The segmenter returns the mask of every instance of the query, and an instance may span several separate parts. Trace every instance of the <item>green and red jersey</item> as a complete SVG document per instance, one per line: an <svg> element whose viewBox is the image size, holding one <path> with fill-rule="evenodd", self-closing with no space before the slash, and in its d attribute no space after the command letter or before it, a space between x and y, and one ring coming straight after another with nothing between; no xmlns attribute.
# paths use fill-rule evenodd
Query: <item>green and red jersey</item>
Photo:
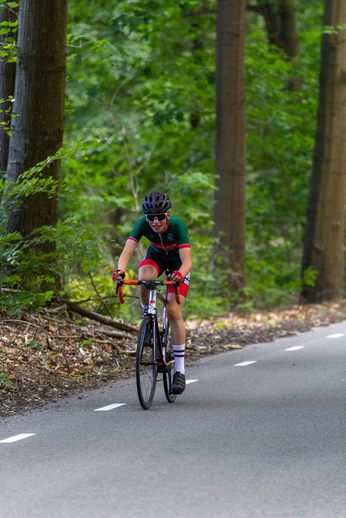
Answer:
<svg viewBox="0 0 346 518"><path fill-rule="evenodd" d="M177 216L171 216L166 230L164 233L160 234L155 233L151 228L145 216L144 216L136 223L130 235L129 239L138 243L142 236L147 238L150 242L152 247L158 252L167 255L178 255L180 249L186 248L190 248L186 226Z"/></svg>

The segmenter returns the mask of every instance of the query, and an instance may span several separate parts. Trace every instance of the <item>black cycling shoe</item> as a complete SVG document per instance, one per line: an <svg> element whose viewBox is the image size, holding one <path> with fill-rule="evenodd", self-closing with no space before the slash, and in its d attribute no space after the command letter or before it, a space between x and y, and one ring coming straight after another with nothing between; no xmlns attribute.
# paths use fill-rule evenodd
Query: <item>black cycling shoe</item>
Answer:
<svg viewBox="0 0 346 518"><path fill-rule="evenodd" d="M173 382L171 386L171 394L181 394L185 391L186 385L185 374L179 373L181 372L176 372L173 377Z"/></svg>

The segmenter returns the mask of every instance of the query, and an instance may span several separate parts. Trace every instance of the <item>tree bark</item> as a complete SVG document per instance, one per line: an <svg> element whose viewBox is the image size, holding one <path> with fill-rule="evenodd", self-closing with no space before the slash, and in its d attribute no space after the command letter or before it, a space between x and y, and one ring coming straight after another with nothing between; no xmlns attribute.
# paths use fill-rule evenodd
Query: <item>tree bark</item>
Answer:
<svg viewBox="0 0 346 518"><path fill-rule="evenodd" d="M131 333L138 333L138 328L124 324L120 322L115 321L112 319L99 314L82 307L76 303L70 301L66 299L61 299L61 302L67 304L70 310L74 312L103 324L118 329Z"/></svg>
<svg viewBox="0 0 346 518"><path fill-rule="evenodd" d="M7 62L7 58L0 58L0 99L6 100L14 96L15 90L15 86L16 62ZM0 126L0 179L5 172L6 174L9 150L9 143L10 139L8 133ZM11 120L10 113L4 113L12 107L12 102L5 102L0 104L0 110L3 110L0 114L0 123L5 122L9 129ZM15 22L17 18L16 10L5 7L0 14L0 24L3 22ZM7 35L0 35L0 43L5 41L8 35L15 39L17 33L13 33L10 28Z"/></svg>
<svg viewBox="0 0 346 518"><path fill-rule="evenodd" d="M190 23L193 31L192 44L192 51L194 62L198 65L202 67L203 65L203 61L199 53L204 49L203 28L203 24L202 27L197 17ZM190 118L190 124L193 129L199 127L201 120L201 115L197 107L195 111L191 113Z"/></svg>
<svg viewBox="0 0 346 518"><path fill-rule="evenodd" d="M254 12L263 16L269 45L274 45L279 48L282 48L282 44L280 32L280 17L276 7L271 3L260 4L254 5L248 5L246 10Z"/></svg>
<svg viewBox="0 0 346 518"><path fill-rule="evenodd" d="M346 168L346 31L337 29L337 34L322 34L322 45L319 102L314 157L311 175L303 258L303 273L308 268L318 271L315 287L304 285L302 295L307 302L316 302L340 299L343 294L343 248L345 232ZM325 0L324 25L336 27L346 23L346 2L342 0Z"/></svg>
<svg viewBox="0 0 346 518"><path fill-rule="evenodd" d="M9 157L7 171L7 179L12 182L16 182L24 172L58 151L62 147L64 124L64 106L66 71L66 46L67 0L20 0L19 15L18 48L16 72L15 99L13 110L16 116L12 119ZM39 193L23 199L22 203L10 217L7 232L18 232L27 237L32 231L45 225L56 226L58 217L57 194L50 198L46 193ZM42 170L43 178L51 177L58 182L60 175L60 161L56 160ZM55 251L55 242L46 242L41 246L41 251L47 253Z"/></svg>
<svg viewBox="0 0 346 518"><path fill-rule="evenodd" d="M294 0L281 0L275 3L267 3L255 5L248 5L247 10L263 15L269 44L282 49L290 60L298 57L300 50L295 11ZM293 91L301 91L303 80L302 75L289 80L287 84L287 89Z"/></svg>
<svg viewBox="0 0 346 518"><path fill-rule="evenodd" d="M281 0L281 10L280 14L281 24L281 32L282 48L290 60L292 60L298 57L300 52L299 45L299 39L297 30L296 19L294 4L294 0ZM287 84L287 89L291 91L301 91L303 82L303 77L300 75L290 79Z"/></svg>
<svg viewBox="0 0 346 518"><path fill-rule="evenodd" d="M222 258L222 268L231 269L233 273L228 276L231 289L237 291L241 289L245 281L245 164L246 140L245 85L245 26L246 4L245 0L219 0L217 16L216 69L216 147L215 162L216 184L214 222L214 236L219 238L220 242L219 254Z"/></svg>
<svg viewBox="0 0 346 518"><path fill-rule="evenodd" d="M284 50L288 57L293 58L297 57L299 54L299 40L297 31L295 9L294 4L294 0L281 0L280 12L281 26L281 33L282 49Z"/></svg>

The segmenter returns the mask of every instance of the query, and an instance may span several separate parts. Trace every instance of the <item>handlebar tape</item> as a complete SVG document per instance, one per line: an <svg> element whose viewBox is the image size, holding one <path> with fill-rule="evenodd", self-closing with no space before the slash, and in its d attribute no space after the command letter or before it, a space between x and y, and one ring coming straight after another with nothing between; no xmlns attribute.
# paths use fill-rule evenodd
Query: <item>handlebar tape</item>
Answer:
<svg viewBox="0 0 346 518"><path fill-rule="evenodd" d="M123 283L118 283L117 285L116 292L116 296L118 296L121 304L124 304L125 300L124 299L122 286L124 285L122 284L131 285L137 285L139 284L138 280L125 280L121 282ZM162 281L163 285L172 285L174 286L176 301L180 306L181 302L179 295L179 286L177 286L171 281Z"/></svg>

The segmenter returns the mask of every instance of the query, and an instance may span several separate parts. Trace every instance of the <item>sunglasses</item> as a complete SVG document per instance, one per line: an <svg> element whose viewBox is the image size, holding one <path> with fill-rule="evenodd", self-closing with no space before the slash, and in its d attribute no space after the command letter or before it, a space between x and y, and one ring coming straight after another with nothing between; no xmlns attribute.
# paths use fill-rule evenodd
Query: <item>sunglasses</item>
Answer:
<svg viewBox="0 0 346 518"><path fill-rule="evenodd" d="M147 215L147 220L153 222L156 218L159 221L161 221L165 219L167 217L167 213L162 213L164 214L151 214Z"/></svg>

